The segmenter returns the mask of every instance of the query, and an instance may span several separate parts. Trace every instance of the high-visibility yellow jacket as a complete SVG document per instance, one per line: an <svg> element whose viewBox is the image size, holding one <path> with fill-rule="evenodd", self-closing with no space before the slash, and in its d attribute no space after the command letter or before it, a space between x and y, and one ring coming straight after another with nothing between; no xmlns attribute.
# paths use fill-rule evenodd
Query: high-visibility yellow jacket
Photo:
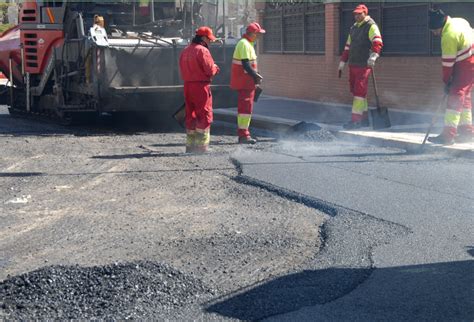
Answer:
<svg viewBox="0 0 474 322"><path fill-rule="evenodd" d="M231 72L231 78L230 87L235 90L248 89L255 89L255 82L252 76L247 73L244 69L242 64L242 60L245 59L249 60L250 66L257 72L257 56L254 47L254 43L249 41L244 35L237 44L233 54L233 58Z"/></svg>
<svg viewBox="0 0 474 322"><path fill-rule="evenodd" d="M465 64L467 69L470 64L474 63L473 53L474 55L474 31L471 27L468 21L462 18L452 18L448 16L442 31L441 38L442 59L443 73L443 81L447 84L452 79L454 71L458 69L457 66L461 67Z"/></svg>

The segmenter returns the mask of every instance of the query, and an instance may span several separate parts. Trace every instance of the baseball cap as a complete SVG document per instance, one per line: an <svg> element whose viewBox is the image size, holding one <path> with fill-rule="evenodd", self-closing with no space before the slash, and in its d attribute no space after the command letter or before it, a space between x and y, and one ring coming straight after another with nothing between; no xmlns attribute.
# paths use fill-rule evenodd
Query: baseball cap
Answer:
<svg viewBox="0 0 474 322"><path fill-rule="evenodd" d="M199 36L205 36L211 40L212 41L213 41L217 39L214 35L211 28L206 26L205 26L198 28L196 31L196 35Z"/></svg>
<svg viewBox="0 0 474 322"><path fill-rule="evenodd" d="M365 5L361 4L360 4L354 9L353 13L363 13L368 14L368 9Z"/></svg>
<svg viewBox="0 0 474 322"><path fill-rule="evenodd" d="M266 33L266 32L257 22L253 22L247 26L246 32L249 33Z"/></svg>

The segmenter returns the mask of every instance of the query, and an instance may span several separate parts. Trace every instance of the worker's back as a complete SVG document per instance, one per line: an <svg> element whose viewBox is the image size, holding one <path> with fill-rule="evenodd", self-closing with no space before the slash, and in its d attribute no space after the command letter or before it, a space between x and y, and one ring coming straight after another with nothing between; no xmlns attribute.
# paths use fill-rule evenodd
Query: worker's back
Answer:
<svg viewBox="0 0 474 322"><path fill-rule="evenodd" d="M474 32L468 21L462 18L448 18L448 19L442 33L442 43L443 55L457 55L456 61L460 61L470 57L472 54L472 47L474 43Z"/></svg>

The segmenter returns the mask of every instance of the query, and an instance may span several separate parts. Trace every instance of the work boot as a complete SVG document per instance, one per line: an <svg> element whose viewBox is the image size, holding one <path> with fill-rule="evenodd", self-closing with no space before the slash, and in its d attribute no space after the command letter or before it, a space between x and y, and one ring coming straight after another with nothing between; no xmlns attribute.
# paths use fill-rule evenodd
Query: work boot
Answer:
<svg viewBox="0 0 474 322"><path fill-rule="evenodd" d="M186 146L185 154L186 153L195 153L196 151L195 152L196 147L194 146Z"/></svg>
<svg viewBox="0 0 474 322"><path fill-rule="evenodd" d="M454 139L451 137L446 136L444 133L441 133L441 134L435 137L430 137L429 136L428 141L435 144L448 145L453 145L454 143Z"/></svg>
<svg viewBox="0 0 474 322"><path fill-rule="evenodd" d="M209 146L207 145L198 145L194 147L193 153L198 154L204 154L209 152Z"/></svg>
<svg viewBox="0 0 474 322"><path fill-rule="evenodd" d="M358 129L362 127L363 127L362 121L360 122L355 122L351 121L343 125L343 128L346 130L351 130Z"/></svg>
<svg viewBox="0 0 474 322"><path fill-rule="evenodd" d="M256 144L257 142L257 140L249 136L247 137L239 137L238 142L240 144Z"/></svg>
<svg viewBox="0 0 474 322"><path fill-rule="evenodd" d="M369 127L370 125L369 120L370 119L366 118L362 120L361 121L361 127Z"/></svg>
<svg viewBox="0 0 474 322"><path fill-rule="evenodd" d="M460 135L456 136L454 140L455 140L456 143L471 143L473 140L473 134L471 133L461 133Z"/></svg>

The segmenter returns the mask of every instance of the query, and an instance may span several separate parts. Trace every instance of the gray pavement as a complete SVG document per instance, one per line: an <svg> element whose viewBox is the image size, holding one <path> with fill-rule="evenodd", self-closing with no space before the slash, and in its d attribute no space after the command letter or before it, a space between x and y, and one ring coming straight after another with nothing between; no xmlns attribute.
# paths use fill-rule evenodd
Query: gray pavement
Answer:
<svg viewBox="0 0 474 322"><path fill-rule="evenodd" d="M214 154L204 156L207 169L220 160L229 162L222 152L228 149L235 166L225 170L223 186L231 190L232 198L216 195L214 172L206 172L213 183L206 186L216 205L224 205L238 196L237 204L249 208L243 211L227 210L222 218L228 226L244 215L257 236L273 235L276 240L285 240L283 232L271 226L278 225L302 238L314 219L326 218L316 234L306 234L315 245L296 252L294 259L285 254L281 243L265 238L256 238L251 244L275 247L275 252L264 258L254 249L240 251L251 260L266 263L268 267L256 268L239 265L230 275L236 274L238 282L250 277L255 284L243 283L241 287L203 305L204 311L185 315L194 319L225 318L251 320L314 320L318 321L351 320L427 320L472 321L474 317L474 240L472 236L474 200L472 192L472 158L458 157L435 148L423 154L414 154L401 147L378 146L358 141L339 140L325 143L293 141L264 142L251 147L232 146L236 139L232 136L217 142L213 141ZM66 146L77 154L64 153L64 159L76 165L85 158L85 170L98 163L105 173L94 179L94 198L101 199L116 180L121 182L135 173L146 175L157 172L153 178L161 182L170 175L171 181L158 188L168 192L174 183L182 194L181 181L173 179L174 172L188 171L183 167L188 165L196 171L193 157L182 158L180 152L182 135L148 134L132 135L117 139L104 133L90 138L94 144L92 149L71 135L69 130L48 125L39 133L34 130L34 123L19 119L15 126L7 126L6 134L14 131L18 142L27 146L14 149L28 155L32 154L28 136L33 135L43 144L49 139L79 142ZM254 120L258 124L284 129L303 120L335 127L339 126L331 114L305 112L304 107L296 109L289 100L265 97L256 107L257 113L264 102L268 112L273 105L283 118L278 118L276 112ZM183 244L179 242L164 250L142 247L135 241L132 246L126 245L129 257L165 258L177 265L185 265L188 260L176 255L175 247L182 250ZM127 208L138 206L137 213L163 208L168 202L153 198L142 198L143 192L130 204L128 195L113 201L125 202L114 215L114 225L118 215L128 215ZM204 220L203 214L183 218L183 232ZM222 256L212 247L204 249L216 256L216 261L202 260L206 265L219 267ZM220 243L216 243L225 252L232 252L243 245L238 238L234 244ZM395 123L409 133L425 120L416 120L408 124ZM229 274L227 269L219 275L209 270L211 281L226 281ZM133 220L130 236L140 235L142 221ZM148 187L139 179L135 184L155 194L156 180ZM281 202L270 201L266 203L272 210L264 217L265 196L272 196ZM7 171L23 172L27 164L20 163ZM186 257L201 256L203 249L194 248ZM182 237L191 240L183 246L196 246L188 231ZM202 223L205 227L213 227L217 219L213 219ZM293 248L299 244L289 239L283 245ZM348 132L346 138L369 135ZM48 143L49 149L60 148L60 144ZM183 206L180 196L173 194L179 206ZM81 200L67 206L83 207ZM58 187L71 185L69 176L62 179L68 181ZM101 252L101 248L91 246L92 253ZM84 261L89 262L91 257L79 254ZM304 217L297 210L301 208L307 210ZM284 214L289 220L283 220L275 214ZM202 177L195 176L198 183L202 187ZM296 116L284 115L285 108ZM100 156L90 157L95 151L101 151ZM285 268L290 263L301 269ZM146 206L143 199L157 204ZM172 232L167 221L165 233ZM115 251L118 245L115 241L110 249ZM28 167L28 171L46 171ZM209 202L197 196L201 203ZM59 158L57 152L48 154ZM143 152L143 144L150 148ZM54 260L57 252L50 252ZM170 166L166 172L159 169ZM300 264L295 258L304 258ZM65 138L56 136L69 133ZM280 257L284 264L276 263ZM88 189L78 191L88 194ZM320 236L316 243L313 236Z"/></svg>
<svg viewBox="0 0 474 322"><path fill-rule="evenodd" d="M335 299L314 303L303 303L304 308L284 315L273 315L270 320L457 320L472 320L474 316L474 264L472 251L474 240L472 236L474 200L472 192L472 160L439 154L412 155L401 149L378 147L342 142L321 143L295 142L283 142L279 147L267 153L250 152L236 156L244 177L258 182L263 186L279 187L330 205L351 211L356 215L373 218L405 228L410 233L398 234L398 238L375 246L369 251L370 274L354 289ZM318 276L327 273L327 269L342 274L341 280L353 278L354 270L362 270L356 265L351 265L343 255L328 268L317 268L311 272L300 272L281 277L227 301L228 305L238 304L240 299L258 292L258 288L267 289L278 288L302 279L316 283L312 285L313 294L329 292L340 282L318 284ZM360 243L360 239L373 238L366 234L358 234L346 240L346 245ZM343 233L335 231L337 239ZM304 286L299 290L304 293ZM349 225L348 230L354 229Z"/></svg>

